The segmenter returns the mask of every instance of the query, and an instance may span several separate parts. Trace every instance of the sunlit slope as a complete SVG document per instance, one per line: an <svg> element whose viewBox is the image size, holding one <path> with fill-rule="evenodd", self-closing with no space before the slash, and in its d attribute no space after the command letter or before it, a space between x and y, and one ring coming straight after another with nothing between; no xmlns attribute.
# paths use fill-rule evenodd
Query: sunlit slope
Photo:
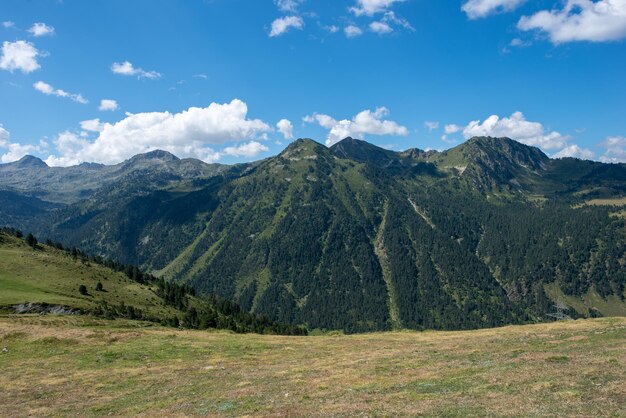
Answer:
<svg viewBox="0 0 626 418"><path fill-rule="evenodd" d="M166 305L162 299L157 296L151 286L138 283L129 279L126 275L103 266L73 257L67 252L40 243L35 251L22 240L0 232L0 305L6 309L15 305L27 303L58 305L79 310L91 311L103 303L117 306L123 303L140 309L151 316L165 318L176 314L175 309ZM86 286L87 294L83 295L78 291L81 285ZM97 283L102 283L103 291L96 291Z"/></svg>

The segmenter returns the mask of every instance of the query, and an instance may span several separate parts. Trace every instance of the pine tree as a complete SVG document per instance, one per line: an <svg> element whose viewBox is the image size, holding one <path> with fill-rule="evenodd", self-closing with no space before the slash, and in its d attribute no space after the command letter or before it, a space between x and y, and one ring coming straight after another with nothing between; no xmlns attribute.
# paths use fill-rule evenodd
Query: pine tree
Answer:
<svg viewBox="0 0 626 418"><path fill-rule="evenodd" d="M36 248L37 244L37 240L32 233L29 233L26 238L26 241L27 245L28 245L34 249Z"/></svg>

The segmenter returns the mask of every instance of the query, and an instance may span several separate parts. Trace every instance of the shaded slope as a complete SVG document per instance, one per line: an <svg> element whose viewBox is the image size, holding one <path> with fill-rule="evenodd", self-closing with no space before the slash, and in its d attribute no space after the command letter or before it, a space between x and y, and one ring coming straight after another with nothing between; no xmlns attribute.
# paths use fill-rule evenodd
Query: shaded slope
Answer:
<svg viewBox="0 0 626 418"><path fill-rule="evenodd" d="M191 284L198 289L237 300L243 306L281 321L304 322L313 328L342 329L353 331L390 328L392 322L401 322L412 328L457 328L487 326L512 321L515 315L502 290L482 264L468 253L455 264L446 258L459 250L457 243L418 217L408 199L410 194L380 167L337 158L327 149L311 140L299 140L279 156L260 165L251 173L230 183L221 193L220 205L213 214L203 234L177 263L173 277ZM385 283L375 241L381 233L383 245L378 249L386 253L392 281ZM468 274L460 275L455 270L464 268L474 275L473 282L460 285ZM397 307L390 302L389 290L397 288ZM386 226L380 230L385 204L389 209ZM398 310L400 318L392 318Z"/></svg>

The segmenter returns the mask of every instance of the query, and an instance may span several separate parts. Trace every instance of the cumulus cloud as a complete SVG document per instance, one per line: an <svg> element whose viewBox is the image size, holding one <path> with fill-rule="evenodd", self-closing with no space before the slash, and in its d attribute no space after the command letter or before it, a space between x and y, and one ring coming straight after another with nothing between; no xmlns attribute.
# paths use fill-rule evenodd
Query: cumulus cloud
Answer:
<svg viewBox="0 0 626 418"><path fill-rule="evenodd" d="M245 157L249 158L257 156L261 153L270 150L266 146L256 141L251 141L251 142L237 146L230 147L226 147L222 152L226 155L237 157Z"/></svg>
<svg viewBox="0 0 626 418"><path fill-rule="evenodd" d="M40 150L40 146L33 145L14 143L10 142L10 134L0 123L0 148L7 151L0 156L0 162L5 163L16 161L29 154Z"/></svg>
<svg viewBox="0 0 626 418"><path fill-rule="evenodd" d="M14 42L3 41L2 54L0 57L0 68L12 72L18 70L25 74L30 73L40 68L37 58L43 54L31 43L21 40Z"/></svg>
<svg viewBox="0 0 626 418"><path fill-rule="evenodd" d="M269 35L271 37L276 37L281 35L287 32L291 28L301 30L304 26L304 22L302 18L298 16L288 16L280 18L273 21L271 25L271 29Z"/></svg>
<svg viewBox="0 0 626 418"><path fill-rule="evenodd" d="M7 29L13 28L15 25L15 23L11 21L3 21L2 24L3 27Z"/></svg>
<svg viewBox="0 0 626 418"><path fill-rule="evenodd" d="M363 30L357 26L353 25L349 25L344 28L344 32L346 36L346 37L351 38L359 36L363 34Z"/></svg>
<svg viewBox="0 0 626 418"><path fill-rule="evenodd" d="M626 137L622 136L612 136L603 141L600 145L605 148L605 153L600 157L600 161L610 163L626 163Z"/></svg>
<svg viewBox="0 0 626 418"><path fill-rule="evenodd" d="M285 12L289 12L293 13L296 12L300 4L304 2L304 0L275 0L274 2L279 10Z"/></svg>
<svg viewBox="0 0 626 418"><path fill-rule="evenodd" d="M426 121L425 120L424 125L429 131L430 132L439 128L439 122L433 121Z"/></svg>
<svg viewBox="0 0 626 418"><path fill-rule="evenodd" d="M453 134L459 132L464 128L460 126L455 124L447 124L446 126L445 124L444 131L446 135L448 135Z"/></svg>
<svg viewBox="0 0 626 418"><path fill-rule="evenodd" d="M548 131L540 122L533 122L526 120L522 112L514 112L510 117L501 118L495 114L489 117L482 122L480 120L472 121L463 128L463 136L467 139L477 136L508 137L528 145L535 146L549 150L563 148L567 145L568 138L555 131Z"/></svg>
<svg viewBox="0 0 626 418"><path fill-rule="evenodd" d="M370 23L369 27L370 31L379 34L387 34L393 32L393 30L389 24L383 21L375 21Z"/></svg>
<svg viewBox="0 0 626 418"><path fill-rule="evenodd" d="M42 81L38 81L32 85L35 89L46 95L51 95L59 97L68 98L76 102L83 104L87 104L89 102L80 94L75 94L69 93L61 89L56 89L52 86Z"/></svg>
<svg viewBox="0 0 626 418"><path fill-rule="evenodd" d="M129 61L125 61L121 63L114 62L111 66L111 71L116 74L128 76L136 76L139 78L157 79L162 76L159 72L155 71L147 71L140 68L136 68Z"/></svg>
<svg viewBox="0 0 626 418"><path fill-rule="evenodd" d="M506 12L512 11L527 0L468 0L462 5L462 9L467 15L469 19L476 19L485 17L495 13Z"/></svg>
<svg viewBox="0 0 626 418"><path fill-rule="evenodd" d="M395 135L404 136L408 135L408 129L393 121L383 119L390 113L386 107L379 107L375 111L365 110L359 113L350 120L337 120L325 114L315 114L307 116L302 120L308 123L316 123L325 128L330 130L326 140L326 145L330 146L349 136L363 137L367 134L376 135Z"/></svg>
<svg viewBox="0 0 626 418"><path fill-rule="evenodd" d="M28 30L28 31L32 36L37 37L52 35L53 35L55 31L54 27L46 25L45 23L37 22L39 23L34 23Z"/></svg>
<svg viewBox="0 0 626 418"><path fill-rule="evenodd" d="M594 158L594 154L591 150L579 147L578 145L573 144L564 148L558 152L551 156L554 158L562 158L569 157L581 159L586 160L590 160Z"/></svg>
<svg viewBox="0 0 626 418"><path fill-rule="evenodd" d="M350 8L350 11L354 13L357 16L365 15L370 16L374 15L374 14L386 12L390 7L396 3L402 2L405 0L357 0L356 5Z"/></svg>
<svg viewBox="0 0 626 418"><path fill-rule="evenodd" d="M252 141L273 129L260 119L251 119L247 117L248 107L243 101L236 99L226 104L213 103L204 108L193 107L179 113L157 112L130 114L117 123L102 123L98 120L84 121L81 125L82 130L97 131L96 138L85 137L72 132L62 132L54 142L57 148L58 154L47 159L48 165L71 165L86 161L110 164L118 163L134 155L157 149L163 149L182 157L193 157L208 162L213 162L219 159L222 155L210 147L231 142ZM247 156L258 150L263 151L262 147L248 143L246 147L238 151L238 156ZM236 155L232 149L224 154Z"/></svg>
<svg viewBox="0 0 626 418"><path fill-rule="evenodd" d="M576 41L604 42L626 38L626 0L602 0L594 2L590 0L567 0L562 9L542 10L530 16L523 16L518 23L518 29L525 31L537 30L546 34L554 44Z"/></svg>
<svg viewBox="0 0 626 418"><path fill-rule="evenodd" d="M89 120L81 121L80 124L81 128L85 131L96 132L101 132L104 128L104 123L100 122L101 121L98 118Z"/></svg>
<svg viewBox="0 0 626 418"><path fill-rule="evenodd" d="M279 132L283 135L285 139L292 139L293 137L293 127L292 122L286 119L281 119L277 124L276 126Z"/></svg>
<svg viewBox="0 0 626 418"><path fill-rule="evenodd" d="M118 104L116 100L108 99L102 99L98 108L98 110L103 111L114 111L118 109Z"/></svg>

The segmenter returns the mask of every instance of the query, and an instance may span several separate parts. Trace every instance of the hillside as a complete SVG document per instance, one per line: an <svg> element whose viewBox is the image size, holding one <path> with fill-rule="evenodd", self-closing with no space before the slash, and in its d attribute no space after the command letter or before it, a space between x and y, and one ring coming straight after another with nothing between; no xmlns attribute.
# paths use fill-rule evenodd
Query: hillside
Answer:
<svg viewBox="0 0 626 418"><path fill-rule="evenodd" d="M625 416L626 410L624 387L626 380L626 319L606 318L460 332L399 332L374 334L289 337L174 330L121 319L114 322L83 317L0 316L0 402L3 416L51 416L68 415L91 416L321 416Z"/></svg>
<svg viewBox="0 0 626 418"><path fill-rule="evenodd" d="M70 251L39 243L33 248L8 231L0 231L0 312L84 314L110 318L140 319L156 323L189 328L226 328L240 332L275 332L289 334L301 330L273 323L265 318L249 315L233 304L212 298L196 297L188 288L164 283L142 273L138 269L88 257L74 249Z"/></svg>
<svg viewBox="0 0 626 418"><path fill-rule="evenodd" d="M248 311L290 324L305 324L311 329L339 329L349 332L397 329L468 329L547 319L556 302L565 303L570 317L625 314L626 217L622 214L626 189L626 166L569 159L552 160L539 150L505 138L474 138L444 153L414 149L395 153L350 137L329 148L309 139L296 140L277 156L244 166L220 167L216 173L194 173L161 184L144 167L94 191L87 198L66 204L29 197L28 183L23 184L21 206L3 218L40 235L130 264L137 264L159 276L235 302ZM156 166L180 163L172 156L156 154L147 159L161 161ZM141 155L115 167L135 166L147 157Z"/></svg>

